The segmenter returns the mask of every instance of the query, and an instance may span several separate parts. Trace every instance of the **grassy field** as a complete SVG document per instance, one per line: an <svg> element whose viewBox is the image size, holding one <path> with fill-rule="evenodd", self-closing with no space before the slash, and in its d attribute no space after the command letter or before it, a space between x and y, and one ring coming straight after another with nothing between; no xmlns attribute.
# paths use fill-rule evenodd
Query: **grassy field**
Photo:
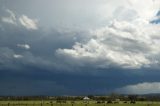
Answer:
<svg viewBox="0 0 160 106"><path fill-rule="evenodd" d="M122 101L118 103L114 104L110 104L104 103L97 104L96 101L89 101L89 103L85 103L82 101L76 101L73 103L70 101L65 102L67 103L56 103L56 101L51 101L53 102L49 101L0 101L0 106L160 106L160 102L136 102L136 104L130 104L129 102L127 103L123 103Z"/></svg>

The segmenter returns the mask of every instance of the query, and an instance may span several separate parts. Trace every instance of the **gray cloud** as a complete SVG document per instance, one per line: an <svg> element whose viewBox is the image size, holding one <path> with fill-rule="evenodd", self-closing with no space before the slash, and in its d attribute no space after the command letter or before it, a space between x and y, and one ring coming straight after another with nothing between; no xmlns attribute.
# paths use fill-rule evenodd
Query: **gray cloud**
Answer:
<svg viewBox="0 0 160 106"><path fill-rule="evenodd" d="M69 62L71 63L69 64L80 66L88 66L88 64L91 64L100 68L106 68L114 65L115 66L119 66L122 68L137 68L148 67L152 67L152 65L157 65L158 67L160 59L156 58L155 58L158 53L159 55L160 52L158 39L154 39L154 37L158 38L158 34L160 33L159 26L160 25L154 25L147 23L142 23L142 25L137 25L137 24L142 22L134 23L133 23L125 21L120 22L116 21L109 26L93 31L93 37L91 37L91 39L84 43L78 42L80 43L75 43L75 45L71 48L73 49L59 49L57 50L57 54L62 55L70 58L65 60ZM154 29L154 33L150 31Z"/></svg>
<svg viewBox="0 0 160 106"><path fill-rule="evenodd" d="M38 29L38 25L37 24L38 20L34 19L30 19L29 17L25 15L21 15L19 16L12 11L8 9L6 9L6 11L9 15L10 16L1 17L1 21L5 23L11 24L21 27L22 26L27 29L30 30L37 30Z"/></svg>
<svg viewBox="0 0 160 106"><path fill-rule="evenodd" d="M37 23L38 21L37 20L33 20L24 15L22 15L19 19L19 23L20 21L21 25L28 29L37 30L38 28Z"/></svg>
<svg viewBox="0 0 160 106"><path fill-rule="evenodd" d="M159 39L160 41L159 32L160 34L159 25L159 15L160 0L141 0L140 2L137 0L71 0L16 0L13 1L9 0L1 0L0 3L0 80L0 84L4 86L0 88L0 94L9 95L9 94L18 95L34 95L49 94L56 95L73 94L77 95L100 94L105 94L113 91L132 93L138 92L139 93L146 93L150 91L154 93L154 91L159 92L158 88L151 90L153 86L159 88L159 66L160 58ZM147 86L148 86L148 89L142 89Z"/></svg>
<svg viewBox="0 0 160 106"><path fill-rule="evenodd" d="M27 44L17 44L17 48L18 47L25 49L30 49L30 46Z"/></svg>
<svg viewBox="0 0 160 106"><path fill-rule="evenodd" d="M149 23L151 17L153 17L156 10L158 6L155 4L159 1L156 1L151 4L151 0L147 0L146 5L153 9L143 8L139 7L140 4L132 1L128 2L122 0L122 3L118 3L114 0L107 3L109 4L103 5L105 1L100 2L96 1L93 4L94 6L103 7L98 9L94 15L101 10L101 15L104 15L106 5L110 5L114 4L117 6L112 8L110 12L106 10L109 18L105 19L111 24L107 24L107 26L94 29L94 30L89 28L84 31L82 31L80 27L77 29L72 29L72 25L70 25L66 28L61 28L59 27L55 29L45 29L45 26L39 26L44 21L37 18L28 18L33 16L33 14L22 13L22 15L20 11L14 12L8 9L5 9L8 16L2 16L1 19L2 23L1 24L1 47L10 49L14 52L13 57L18 59L19 63L34 65L37 67L43 66L48 68L46 69L71 70L81 70L81 68L88 68L99 69L97 68L107 69L111 67L128 68L137 68L150 67L154 65L158 66L159 62L158 58L154 58L159 54L158 41L159 25L153 25ZM75 11L70 11L77 5L79 5L71 0L71 4L72 3L76 5L71 8L66 7L70 13L74 16ZM15 37L8 42L7 40L14 36ZM153 32L148 32L151 30L156 30ZM83 8L79 7L77 11ZM64 3L58 2L59 5ZM80 5L84 3L80 1ZM145 11L144 14L142 14L142 11ZM88 9L87 13L91 11ZM82 21L79 19L78 23ZM148 10L148 14L145 13ZM90 23L87 23L83 25L86 25ZM68 19L72 19L71 17ZM139 8L139 10L136 9Z"/></svg>
<svg viewBox="0 0 160 106"><path fill-rule="evenodd" d="M0 34L1 32L0 39L0 45L1 51L0 55L2 59L1 62L1 70L7 70L5 69L12 70L26 70L26 67L33 67L42 69L46 70L55 71L58 66L56 58L54 55L55 50L59 48L59 47L63 48L67 48L72 46L76 40L80 41L86 33L82 31L83 35L79 35L82 33L76 32L72 32L68 30L64 31L59 30L55 30L45 31L44 29L30 30L27 28L20 27L11 23L3 22L0 24L2 25L2 29L0 29Z"/></svg>
<svg viewBox="0 0 160 106"><path fill-rule="evenodd" d="M75 42L71 49L66 49L68 48L63 49L59 49L56 51L57 55L61 58L61 57L66 59L65 63L63 60L66 69L67 65L73 69L77 66L80 70L82 67L86 67L91 66L95 68L104 68L108 69L110 67L115 67L131 69L143 68L150 67L154 67L154 68L159 66L159 58L155 58L160 51L157 45L159 45L159 37L158 37L160 32L159 27L159 25L154 25L149 21L152 19L156 16L156 12L158 12L159 6L157 3L160 1L151 1L153 0L141 1L146 3L146 7L144 8L141 7L142 4L137 1L128 1L128 2L124 0L120 3L118 3L114 0L111 2L110 0L109 4L115 3L116 7L111 8L107 15L113 17L110 19L105 19L111 23L106 26L89 31L92 32L87 36L91 37L84 42ZM153 30L155 31L150 31Z"/></svg>
<svg viewBox="0 0 160 106"><path fill-rule="evenodd" d="M4 22L12 24L17 25L16 20L16 16L12 11L7 9L6 12L9 13L10 16L6 17L1 17L2 22Z"/></svg>

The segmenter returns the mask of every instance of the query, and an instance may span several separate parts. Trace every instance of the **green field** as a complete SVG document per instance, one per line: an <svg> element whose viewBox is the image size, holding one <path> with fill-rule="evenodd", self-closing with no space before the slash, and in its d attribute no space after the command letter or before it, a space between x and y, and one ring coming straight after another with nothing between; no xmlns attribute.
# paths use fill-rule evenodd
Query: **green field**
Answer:
<svg viewBox="0 0 160 106"><path fill-rule="evenodd" d="M123 103L122 101L118 103L114 104L103 103L97 104L96 101L89 101L89 103L85 103L82 101L76 101L73 103L70 101L66 101L66 103L58 103L55 101L50 102L52 101L0 101L0 106L160 106L160 102L141 102L139 101L135 103L137 104L130 104L129 102L127 103Z"/></svg>

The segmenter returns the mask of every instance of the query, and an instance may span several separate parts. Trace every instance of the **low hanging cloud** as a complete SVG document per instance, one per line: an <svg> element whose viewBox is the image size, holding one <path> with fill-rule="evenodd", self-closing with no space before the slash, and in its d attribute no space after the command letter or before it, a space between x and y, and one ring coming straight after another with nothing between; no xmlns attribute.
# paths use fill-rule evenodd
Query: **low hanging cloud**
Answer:
<svg viewBox="0 0 160 106"><path fill-rule="evenodd" d="M18 59L19 58L23 58L23 56L19 54L14 54L13 57Z"/></svg>
<svg viewBox="0 0 160 106"><path fill-rule="evenodd" d="M24 67L26 66L30 67L29 66L39 67L37 68L48 70L53 70L51 69L55 68L55 64L49 60L46 59L39 56L33 54L29 51L27 51L19 52L19 53L12 49L7 47L1 47L0 50L0 58L1 58L0 62L1 68L0 66L0 71L4 69L15 70L19 70L21 69L26 70ZM27 68L28 71L29 68Z"/></svg>
<svg viewBox="0 0 160 106"><path fill-rule="evenodd" d="M17 44L17 47L19 47L27 50L30 49L30 45L26 44Z"/></svg>
<svg viewBox="0 0 160 106"><path fill-rule="evenodd" d="M23 26L28 29L37 30L38 28L37 24L37 20L30 19L30 18L25 15L22 15L19 19L20 22L22 26Z"/></svg>
<svg viewBox="0 0 160 106"><path fill-rule="evenodd" d="M143 82L145 83L140 83L133 85L128 85L124 87L118 89L115 91L121 93L126 94L144 94L155 93L159 93L160 91L160 82Z"/></svg>
<svg viewBox="0 0 160 106"><path fill-rule="evenodd" d="M25 15L21 15L19 16L12 11L8 9L5 11L10 15L7 17L1 17L1 21L5 23L12 24L18 26L16 25L22 26L27 29L30 30L37 30L38 28L38 24L37 26L38 21L36 19L32 19Z"/></svg>
<svg viewBox="0 0 160 106"><path fill-rule="evenodd" d="M2 22L8 23L16 25L17 24L16 21L16 16L11 10L7 9L6 12L9 13L10 16L6 17L3 17L1 18Z"/></svg>

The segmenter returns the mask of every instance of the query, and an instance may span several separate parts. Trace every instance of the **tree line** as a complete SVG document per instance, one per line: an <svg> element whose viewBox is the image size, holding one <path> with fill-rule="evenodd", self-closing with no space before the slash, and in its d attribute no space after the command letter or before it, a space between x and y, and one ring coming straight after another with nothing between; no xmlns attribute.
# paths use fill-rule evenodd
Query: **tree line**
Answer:
<svg viewBox="0 0 160 106"><path fill-rule="evenodd" d="M125 95L113 93L112 94L105 96L88 95L87 96L91 99L89 100L104 101L113 101L117 99L121 100L122 101L160 101L160 96L159 94L143 95ZM3 101L8 100L64 100L68 101L67 100L73 101L84 100L82 99L86 96L0 96L0 100L2 101L3 99Z"/></svg>

